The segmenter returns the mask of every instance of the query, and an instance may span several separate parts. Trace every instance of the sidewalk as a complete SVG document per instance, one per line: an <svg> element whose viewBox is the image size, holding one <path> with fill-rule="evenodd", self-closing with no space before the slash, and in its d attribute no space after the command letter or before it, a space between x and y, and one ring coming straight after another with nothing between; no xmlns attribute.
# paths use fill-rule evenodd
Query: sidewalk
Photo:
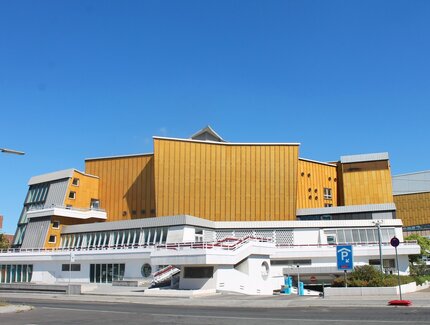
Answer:
<svg viewBox="0 0 430 325"><path fill-rule="evenodd" d="M406 308L408 307L393 307L387 305L389 300L399 299L399 296L339 296L323 298L312 296L297 296L293 295L289 296L284 295L272 296L251 296L235 294L229 294L209 293L205 295L195 296L195 292L182 290L161 290L158 293L154 292L151 295L142 293L142 288L128 287L99 286L93 291L80 295L47 294L27 293L10 293L0 292L0 298L18 298L51 299L67 301L117 302L142 304L165 305L221 307L225 308L232 307L255 308L263 308L269 306L273 308L316 307L337 307L341 308L350 307L369 307ZM403 295L403 299L412 301L412 307L430 308L430 290L424 290L417 292Z"/></svg>

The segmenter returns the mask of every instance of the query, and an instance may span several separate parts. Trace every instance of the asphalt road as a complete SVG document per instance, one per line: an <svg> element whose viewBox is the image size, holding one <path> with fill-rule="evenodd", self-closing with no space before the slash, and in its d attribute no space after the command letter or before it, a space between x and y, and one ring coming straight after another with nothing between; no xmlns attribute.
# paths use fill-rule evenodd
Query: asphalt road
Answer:
<svg viewBox="0 0 430 325"><path fill-rule="evenodd" d="M136 324L227 324L243 325L262 324L266 325L279 324L302 324L307 325L326 324L345 324L349 325L358 324L374 325L389 324L430 324L430 308L397 307L389 308L327 308L321 307L289 308L271 308L269 304L266 308L251 308L231 307L227 308L190 306L168 306L125 303L109 303L75 302L57 300L27 299L10 298L6 299L9 303L18 304L28 304L34 306L33 311L9 314L0 314L0 324L14 325L47 324Z"/></svg>

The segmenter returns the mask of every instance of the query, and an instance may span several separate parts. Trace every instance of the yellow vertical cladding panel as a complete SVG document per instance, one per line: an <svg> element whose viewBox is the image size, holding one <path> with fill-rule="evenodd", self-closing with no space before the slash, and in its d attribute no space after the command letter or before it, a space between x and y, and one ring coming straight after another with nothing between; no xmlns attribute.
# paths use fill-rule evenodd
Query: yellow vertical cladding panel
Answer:
<svg viewBox="0 0 430 325"><path fill-rule="evenodd" d="M64 203L67 206L71 206L77 208L82 208L86 209L90 208L91 199L98 199L99 195L99 178L91 175L87 175L77 171L74 171L73 176L69 181L66 197ZM75 192L75 198L71 198L71 192ZM74 180L76 181L76 185L74 185Z"/></svg>
<svg viewBox="0 0 430 325"><path fill-rule="evenodd" d="M424 193L418 193L398 195L394 195L394 202L396 206L396 218L402 219L404 226L410 226L423 225L430 224L430 192L426 192Z"/></svg>
<svg viewBox="0 0 430 325"><path fill-rule="evenodd" d="M392 192L392 182L389 161L386 160L382 161L360 162L354 163L342 164L343 192L343 200L345 205L377 204L394 202Z"/></svg>
<svg viewBox="0 0 430 325"><path fill-rule="evenodd" d="M337 189L338 185L337 180L337 166L323 163L299 159L298 166L298 172L297 208L320 208L325 206L325 204L332 204L332 206L337 206ZM324 196L324 188L330 188L332 191L332 198L327 200Z"/></svg>
<svg viewBox="0 0 430 325"><path fill-rule="evenodd" d="M285 144L265 145L246 145L218 143L207 143L198 141L154 138L154 164L156 172L155 183L155 191L158 216L166 216L178 214L188 214L211 220L239 221L264 220L294 220L296 208L298 146ZM183 203L189 200L189 204Z"/></svg>
<svg viewBox="0 0 430 325"><path fill-rule="evenodd" d="M56 216L52 216L49 228L45 239L44 246L45 249L52 249L60 247L61 232L64 225L68 225L83 224L89 223L100 222L100 220L96 219L81 219L62 217ZM49 242L50 236L55 236L55 242L53 243ZM59 228L54 228L53 226L55 221L59 223Z"/></svg>
<svg viewBox="0 0 430 325"><path fill-rule="evenodd" d="M135 156L129 156L86 160L85 165L86 173L99 176L99 193L100 207L106 210L107 214L107 221L125 220L137 218L156 217L155 205L154 180L153 155L137 155Z"/></svg>

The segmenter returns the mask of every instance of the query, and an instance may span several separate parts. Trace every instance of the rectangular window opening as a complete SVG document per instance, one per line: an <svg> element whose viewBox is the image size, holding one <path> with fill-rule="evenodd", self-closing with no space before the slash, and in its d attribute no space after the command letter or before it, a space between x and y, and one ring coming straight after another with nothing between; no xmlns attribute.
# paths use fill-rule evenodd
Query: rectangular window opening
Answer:
<svg viewBox="0 0 430 325"><path fill-rule="evenodd" d="M324 199L329 200L333 199L332 198L332 189L330 188L324 188Z"/></svg>
<svg viewBox="0 0 430 325"><path fill-rule="evenodd" d="M75 199L76 197L76 192L74 191L70 191L69 194L69 199Z"/></svg>

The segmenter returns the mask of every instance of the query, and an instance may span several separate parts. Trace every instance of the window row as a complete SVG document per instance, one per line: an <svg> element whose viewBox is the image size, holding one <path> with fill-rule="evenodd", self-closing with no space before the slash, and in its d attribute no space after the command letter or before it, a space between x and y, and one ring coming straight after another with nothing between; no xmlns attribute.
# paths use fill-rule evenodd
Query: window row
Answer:
<svg viewBox="0 0 430 325"><path fill-rule="evenodd" d="M33 265L29 265L25 264L24 265L18 264L13 264L1 265L0 263L0 283L13 283L30 282L32 277L33 269Z"/></svg>
<svg viewBox="0 0 430 325"><path fill-rule="evenodd" d="M90 283L112 283L112 281L123 280L125 271L125 264L90 264Z"/></svg>
<svg viewBox="0 0 430 325"><path fill-rule="evenodd" d="M358 243L375 243L379 242L378 231L376 228L369 228L365 229L339 229L325 230L324 232L327 237L327 243L330 244ZM390 243L391 238L395 236L395 228L381 228L381 243Z"/></svg>
<svg viewBox="0 0 430 325"><path fill-rule="evenodd" d="M153 228L135 229L115 231L103 232L88 233L64 235L61 236L61 240L60 247L65 248L90 248L113 247L117 247L141 245L151 245L162 244L166 242L168 229L164 226L159 228Z"/></svg>

